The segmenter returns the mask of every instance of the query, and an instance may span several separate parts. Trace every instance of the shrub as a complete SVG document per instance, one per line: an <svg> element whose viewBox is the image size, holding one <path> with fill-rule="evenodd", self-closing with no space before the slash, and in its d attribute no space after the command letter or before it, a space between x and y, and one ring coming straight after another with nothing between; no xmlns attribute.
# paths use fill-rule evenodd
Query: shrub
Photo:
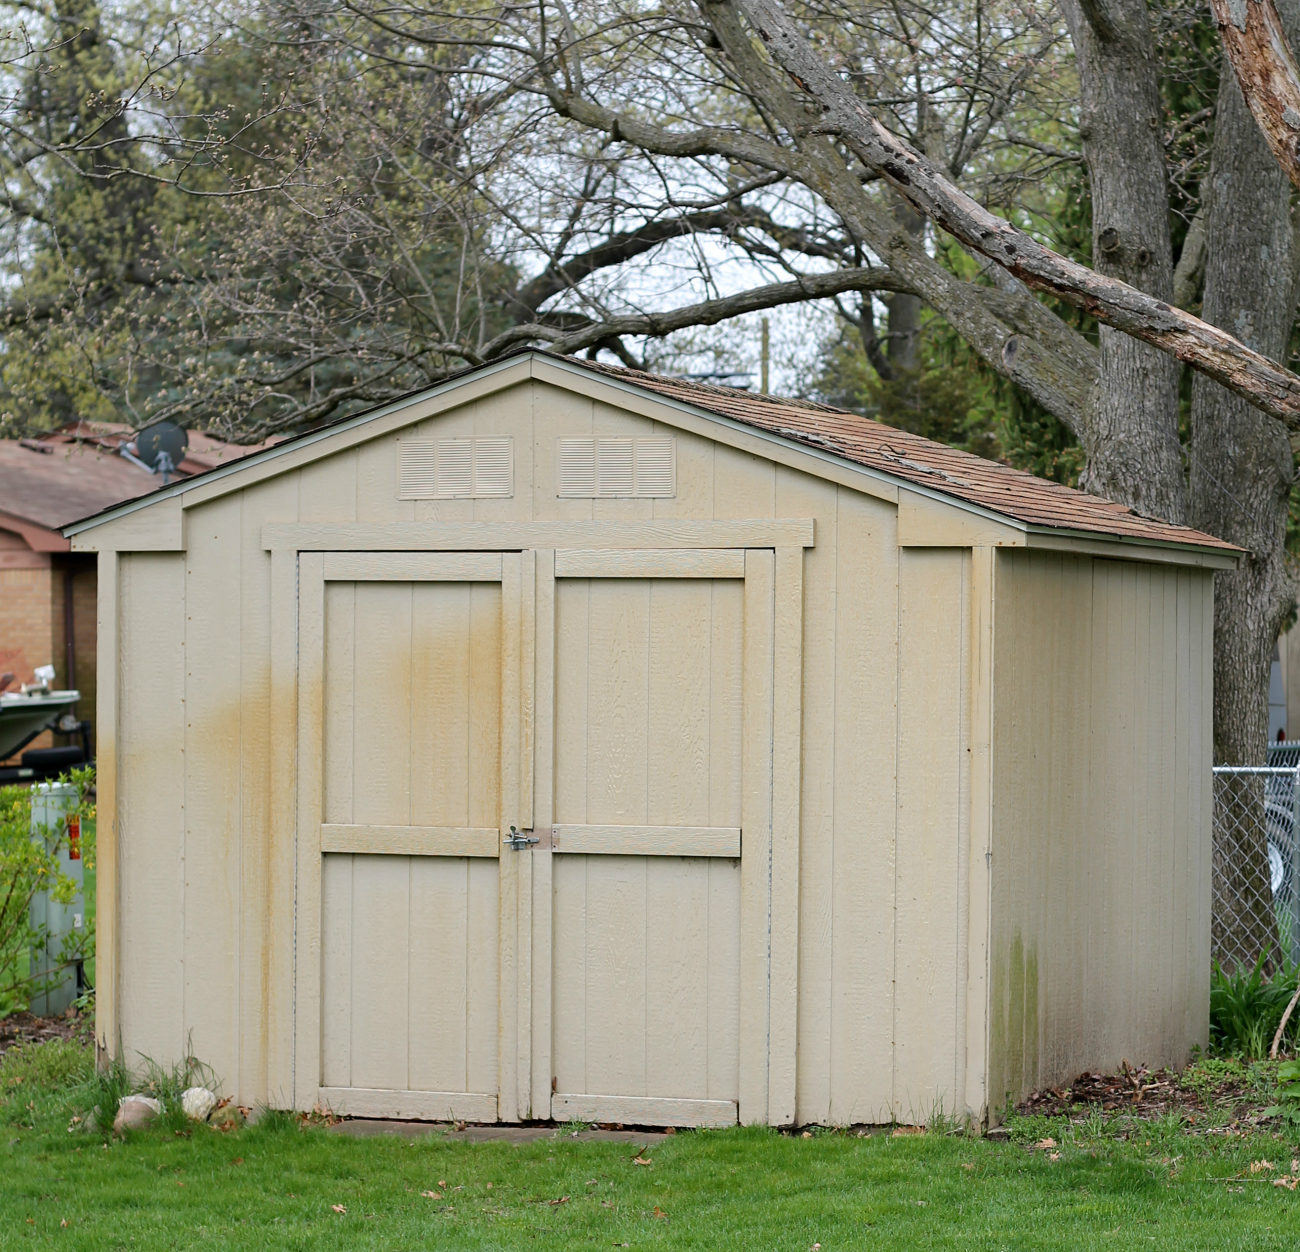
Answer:
<svg viewBox="0 0 1300 1252"><path fill-rule="evenodd" d="M31 838L31 789L25 785L0 788L0 1017L26 1005L32 996L58 981L58 974L39 980L29 971L30 950L46 946L46 928L31 926L30 907L34 894L47 891L55 902L68 903L75 893L75 882L59 870L58 852L66 838L66 830L48 846ZM69 779L84 798L78 812L82 818L82 858L86 869L94 869L93 808L86 798L93 785L93 770L77 770ZM83 931L66 936L59 954L59 970L93 955L93 926L89 913Z"/></svg>
<svg viewBox="0 0 1300 1252"><path fill-rule="evenodd" d="M1266 978L1263 971L1264 959L1262 955L1255 967L1248 972L1240 969L1231 974L1225 974L1216 961L1213 967L1210 998L1210 1046L1217 1053L1260 1059L1266 1056L1287 1005L1297 988L1297 969L1285 968ZM1293 1014L1284 1039L1284 1045L1293 1050L1297 1037L1297 1015Z"/></svg>

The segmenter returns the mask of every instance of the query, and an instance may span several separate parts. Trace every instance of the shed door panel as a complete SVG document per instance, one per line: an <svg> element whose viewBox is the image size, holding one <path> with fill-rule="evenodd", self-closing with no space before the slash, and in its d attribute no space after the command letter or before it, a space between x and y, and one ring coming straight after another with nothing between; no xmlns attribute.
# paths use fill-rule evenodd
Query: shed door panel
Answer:
<svg viewBox="0 0 1300 1252"><path fill-rule="evenodd" d="M493 1119L497 1086L499 893L497 855L501 777L501 584L490 582L395 581L332 581L325 584L322 847L322 876L321 1072L328 1099L347 1111ZM420 1098L360 1097L358 1091L428 1093ZM419 849L420 855L390 855L392 848ZM442 1098L458 1092L480 1097L462 1101ZM450 855L479 847L487 856Z"/></svg>
<svg viewBox="0 0 1300 1252"><path fill-rule="evenodd" d="M741 824L744 584L739 578L560 578L556 584L556 710L552 951L554 1115L630 1121L673 1121L673 1101L729 1103L678 1105L682 1121L734 1120L739 1083L741 872L737 856L658 855L659 846L704 847L738 837ZM598 841L648 855L579 853Z"/></svg>

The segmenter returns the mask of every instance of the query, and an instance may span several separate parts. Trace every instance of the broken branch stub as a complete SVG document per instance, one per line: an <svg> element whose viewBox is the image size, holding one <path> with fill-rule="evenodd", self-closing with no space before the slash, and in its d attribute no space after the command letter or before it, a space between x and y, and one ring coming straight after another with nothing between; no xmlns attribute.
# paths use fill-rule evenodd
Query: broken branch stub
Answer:
<svg viewBox="0 0 1300 1252"><path fill-rule="evenodd" d="M1277 161L1294 185L1300 188L1300 74L1273 0L1210 0L1222 43L1245 101Z"/></svg>

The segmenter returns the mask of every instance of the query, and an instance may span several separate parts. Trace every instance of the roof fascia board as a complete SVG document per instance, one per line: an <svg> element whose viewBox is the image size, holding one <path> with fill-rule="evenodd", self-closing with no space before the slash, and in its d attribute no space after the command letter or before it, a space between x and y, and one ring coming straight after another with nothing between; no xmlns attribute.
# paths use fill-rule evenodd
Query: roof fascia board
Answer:
<svg viewBox="0 0 1300 1252"><path fill-rule="evenodd" d="M899 485L906 482L837 455L808 446L726 416L644 388L639 385L593 373L558 357L536 357L533 378L609 403L616 395L618 406L639 415L674 426L749 453L756 454L826 478L889 503L897 503Z"/></svg>
<svg viewBox="0 0 1300 1252"><path fill-rule="evenodd" d="M310 461L352 447L390 429L396 429L527 379L529 375L529 357L519 356L492 363L471 374L450 379L414 396L398 399L380 408L366 411L344 421L243 458L203 474L200 481L185 480L65 526L61 532L68 538L172 498L190 496L181 503L185 509L239 489ZM372 424L394 417L378 429ZM446 401L447 395L457 392L455 400ZM328 440L337 446L319 447ZM285 457L295 458L286 465ZM240 481L230 482L238 474Z"/></svg>
<svg viewBox="0 0 1300 1252"><path fill-rule="evenodd" d="M1031 526L1027 532L1027 548L1063 552L1120 560L1189 566L1215 570L1238 568L1242 554L1238 552L1123 536L1109 537L1095 533Z"/></svg>

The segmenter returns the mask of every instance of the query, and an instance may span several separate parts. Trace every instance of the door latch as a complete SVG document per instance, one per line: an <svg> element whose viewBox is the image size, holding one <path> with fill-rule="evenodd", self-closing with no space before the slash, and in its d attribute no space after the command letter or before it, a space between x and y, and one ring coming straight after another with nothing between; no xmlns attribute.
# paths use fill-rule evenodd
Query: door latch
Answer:
<svg viewBox="0 0 1300 1252"><path fill-rule="evenodd" d="M503 840L503 844L515 850L522 850L538 843L540 839L530 830L519 831L513 824L510 828L510 834Z"/></svg>

